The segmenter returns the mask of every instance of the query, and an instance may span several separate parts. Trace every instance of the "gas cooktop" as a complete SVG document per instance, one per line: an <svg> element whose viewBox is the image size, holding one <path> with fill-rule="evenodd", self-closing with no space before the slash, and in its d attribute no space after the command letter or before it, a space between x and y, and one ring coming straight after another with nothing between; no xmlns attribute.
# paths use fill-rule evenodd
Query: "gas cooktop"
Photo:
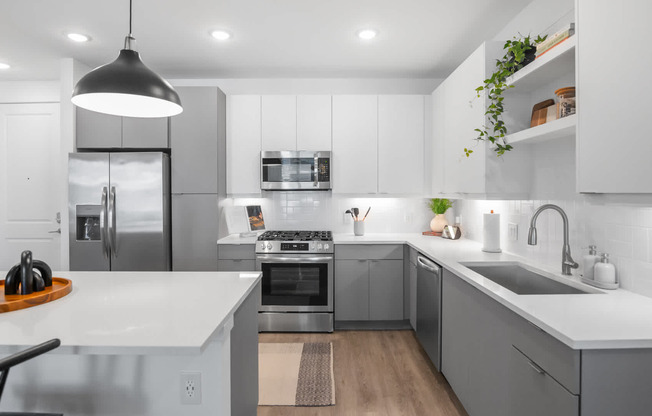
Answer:
<svg viewBox="0 0 652 416"><path fill-rule="evenodd" d="M267 231L258 237L256 247L256 253L329 253L333 253L332 235L332 231Z"/></svg>

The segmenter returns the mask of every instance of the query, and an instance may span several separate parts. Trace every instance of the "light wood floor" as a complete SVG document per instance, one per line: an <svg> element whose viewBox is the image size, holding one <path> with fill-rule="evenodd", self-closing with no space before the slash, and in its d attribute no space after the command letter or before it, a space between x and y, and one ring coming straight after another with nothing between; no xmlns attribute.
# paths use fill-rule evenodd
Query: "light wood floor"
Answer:
<svg viewBox="0 0 652 416"><path fill-rule="evenodd" d="M341 331L330 334L259 334L259 342L332 342L334 351L334 371L336 395L336 406L312 407L258 406L258 416L280 415L285 416L357 415L416 416L468 416L445 379L432 365L417 340L413 331Z"/></svg>

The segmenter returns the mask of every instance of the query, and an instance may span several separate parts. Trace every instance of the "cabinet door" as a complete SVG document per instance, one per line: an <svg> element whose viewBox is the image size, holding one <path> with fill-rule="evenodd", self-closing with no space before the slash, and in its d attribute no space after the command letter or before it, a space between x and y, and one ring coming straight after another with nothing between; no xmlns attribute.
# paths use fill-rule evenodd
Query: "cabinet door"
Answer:
<svg viewBox="0 0 652 416"><path fill-rule="evenodd" d="M369 263L369 319L374 320L403 320L403 260L371 260Z"/></svg>
<svg viewBox="0 0 652 416"><path fill-rule="evenodd" d="M411 325L414 330L417 330L417 265L409 261L409 295L410 303L409 301L410 308L409 313L409 317Z"/></svg>
<svg viewBox="0 0 652 416"><path fill-rule="evenodd" d="M260 180L261 124L261 97L252 95L230 95L227 100L227 194L245 194L260 193Z"/></svg>
<svg viewBox="0 0 652 416"><path fill-rule="evenodd" d="M570 393L532 360L517 349L512 347L509 366L509 404L507 416L546 416L550 415L561 416L579 416L579 397Z"/></svg>
<svg viewBox="0 0 652 416"><path fill-rule="evenodd" d="M334 181L333 192L342 193L373 194L377 192L377 147L378 127L377 96L333 96L333 152L332 161Z"/></svg>
<svg viewBox="0 0 652 416"><path fill-rule="evenodd" d="M109 148L118 148L122 147L122 117L108 115L87 110L77 107L76 110L76 140L77 148L82 149Z"/></svg>
<svg viewBox="0 0 652 416"><path fill-rule="evenodd" d="M216 194L218 190L218 137L217 129L218 109L217 88L211 87L185 87L177 89L183 104L184 112L171 118L171 161L172 193L195 193Z"/></svg>
<svg viewBox="0 0 652 416"><path fill-rule="evenodd" d="M272 151L297 150L297 114L296 97L292 95L267 95L262 97L261 123L262 129L262 151Z"/></svg>
<svg viewBox="0 0 652 416"><path fill-rule="evenodd" d="M431 191L433 195L445 192L444 184L445 180L445 172L444 165L445 157L444 153L445 149L446 119L446 87L447 83L445 79L432 94L432 104L431 108L432 116L431 145L428 157L429 163L426 164L431 182Z"/></svg>
<svg viewBox="0 0 652 416"><path fill-rule="evenodd" d="M400 194L421 194L423 190L424 170L424 97L420 95L389 95L378 97L378 193Z"/></svg>
<svg viewBox="0 0 652 416"><path fill-rule="evenodd" d="M233 315L233 327L230 333L230 367L231 415L255 415L257 411L258 399L258 311L261 302L261 284L259 283L253 290Z"/></svg>
<svg viewBox="0 0 652 416"><path fill-rule="evenodd" d="M640 179L652 177L652 165L650 161L652 146L648 133L650 113L647 101L652 94L652 83L648 82L652 62L652 55L642 52L636 42L623 42L623 39L648 39L652 34L649 17L652 13L652 4L646 0L630 0L625 4L603 0L578 0L578 87L577 108L578 118L577 167L578 191L602 193L652 193L652 181ZM614 74L622 74L615 85L607 80L614 78Z"/></svg>
<svg viewBox="0 0 652 416"><path fill-rule="evenodd" d="M123 117L122 122L122 148L154 148L161 149L169 147L168 132L168 128L169 118L145 118ZM184 104L184 112L186 111L185 102Z"/></svg>
<svg viewBox="0 0 652 416"><path fill-rule="evenodd" d="M476 136L474 129L482 126L485 122L484 98L477 98L475 88L481 85L485 77L485 46L484 44L466 59L446 80L445 97L444 101L446 121L444 127L444 193L485 193L485 143L473 141ZM469 157L465 157L464 148L471 148L475 152Z"/></svg>
<svg viewBox="0 0 652 416"><path fill-rule="evenodd" d="M297 99L297 150L324 151L331 151L331 95L299 95Z"/></svg>
<svg viewBox="0 0 652 416"><path fill-rule="evenodd" d="M358 321L369 320L369 266L367 260L336 260L334 274L334 317L336 321Z"/></svg>
<svg viewBox="0 0 652 416"><path fill-rule="evenodd" d="M216 243L218 236L218 224L219 220L217 194L184 194L182 195L172 195L172 258L174 271L216 271L218 267Z"/></svg>
<svg viewBox="0 0 652 416"><path fill-rule="evenodd" d="M218 259L218 271L244 272L247 271L255 271L256 269L255 260L239 259Z"/></svg>

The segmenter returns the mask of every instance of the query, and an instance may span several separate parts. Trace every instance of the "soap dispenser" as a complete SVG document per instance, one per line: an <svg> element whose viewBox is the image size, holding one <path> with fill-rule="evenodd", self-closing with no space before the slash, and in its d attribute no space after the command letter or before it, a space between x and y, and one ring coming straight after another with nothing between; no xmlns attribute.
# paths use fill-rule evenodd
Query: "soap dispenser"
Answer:
<svg viewBox="0 0 652 416"><path fill-rule="evenodd" d="M594 265L594 280L599 283L614 284L616 283L616 273L615 266L609 262L609 255L606 253L602 253L600 262Z"/></svg>
<svg viewBox="0 0 652 416"><path fill-rule="evenodd" d="M589 245L589 254L583 256L583 277L586 279L594 280L594 268L595 264L599 262L601 258L597 254L597 247L594 245Z"/></svg>

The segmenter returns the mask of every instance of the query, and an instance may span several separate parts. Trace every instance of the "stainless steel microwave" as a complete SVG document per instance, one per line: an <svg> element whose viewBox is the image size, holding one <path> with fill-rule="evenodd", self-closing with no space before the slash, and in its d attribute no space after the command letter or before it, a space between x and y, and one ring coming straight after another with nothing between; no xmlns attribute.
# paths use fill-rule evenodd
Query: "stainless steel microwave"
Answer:
<svg viewBox="0 0 652 416"><path fill-rule="evenodd" d="M261 156L261 190L331 190L331 151L262 151Z"/></svg>

